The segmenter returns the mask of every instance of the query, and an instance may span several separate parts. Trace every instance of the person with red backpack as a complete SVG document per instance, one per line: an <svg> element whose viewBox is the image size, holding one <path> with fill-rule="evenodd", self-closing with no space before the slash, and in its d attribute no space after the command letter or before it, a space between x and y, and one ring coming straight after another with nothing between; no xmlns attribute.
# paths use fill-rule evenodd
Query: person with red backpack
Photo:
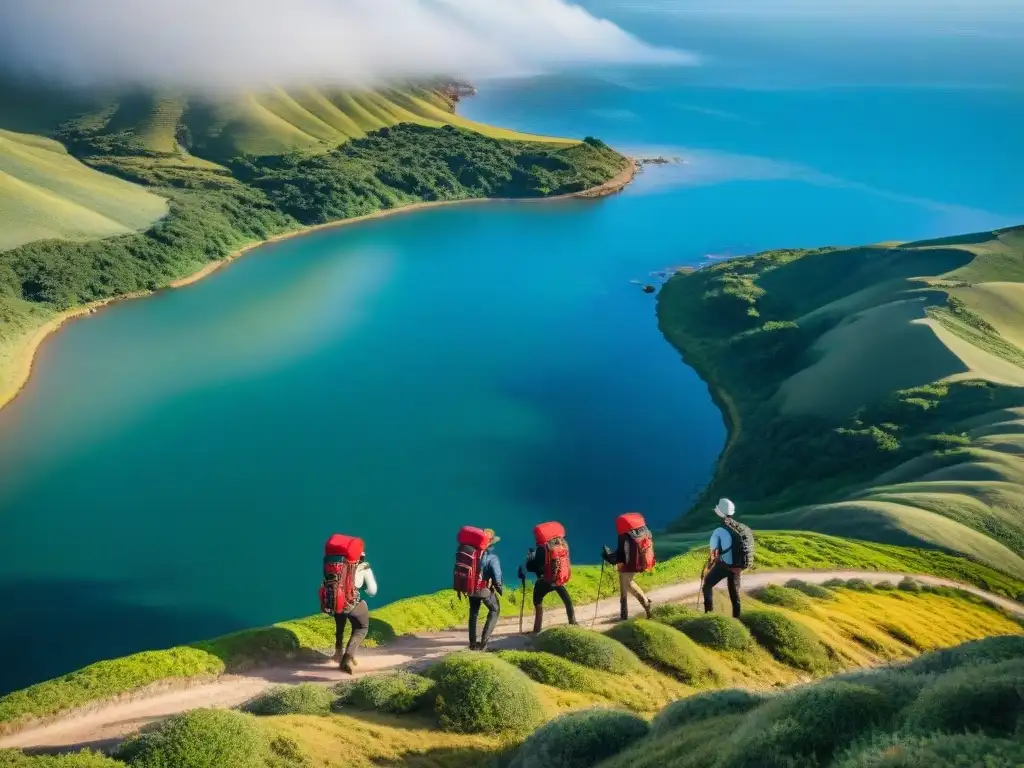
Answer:
<svg viewBox="0 0 1024 768"><path fill-rule="evenodd" d="M334 616L336 627L335 660L342 671L352 675L356 663L355 656L369 629L369 613L367 605L359 593L363 591L372 598L378 590L374 575L366 559L364 544L361 539L334 533L326 542L323 564L323 579L320 589L321 612ZM351 624L351 633L347 647L343 644L346 624Z"/></svg>
<svg viewBox="0 0 1024 768"><path fill-rule="evenodd" d="M469 650L485 650L500 614L500 604L497 597L503 594L502 572L499 558L491 548L501 540L492 529L483 530L465 525L457 535L458 546L455 558L453 587L460 598L465 594L469 599ZM477 628L479 612L482 605L487 607L488 614L478 643L477 639Z"/></svg>
<svg viewBox="0 0 1024 768"><path fill-rule="evenodd" d="M638 513L625 513L616 518L616 528L618 535L618 548L614 551L604 545L602 555L605 561L618 567L619 573L620 595L620 620L628 620L628 608L627 597L630 593L638 600L644 609L648 619L652 618L652 602L634 581L637 574L652 571L656 562L654 552L653 537L642 515Z"/></svg>
<svg viewBox="0 0 1024 768"><path fill-rule="evenodd" d="M565 585L571 577L571 568L568 545L565 539L565 529L559 522L547 522L534 527L536 548L528 550L525 566L525 570L535 574L536 578L533 594L533 604L535 612L533 634L541 632L543 620L543 602L546 596L553 591L557 594L564 604L569 624L576 625L573 603ZM525 581L525 574L520 567L519 578Z"/></svg>
<svg viewBox="0 0 1024 768"><path fill-rule="evenodd" d="M723 523L712 534L709 546L710 556L706 574L703 580L703 598L706 613L711 613L714 607L713 588L723 580L726 580L734 618L739 618L741 611L740 591L741 587L741 572L752 566L755 548L753 535L749 527L737 522L734 518L735 506L731 499L721 498L714 510Z"/></svg>

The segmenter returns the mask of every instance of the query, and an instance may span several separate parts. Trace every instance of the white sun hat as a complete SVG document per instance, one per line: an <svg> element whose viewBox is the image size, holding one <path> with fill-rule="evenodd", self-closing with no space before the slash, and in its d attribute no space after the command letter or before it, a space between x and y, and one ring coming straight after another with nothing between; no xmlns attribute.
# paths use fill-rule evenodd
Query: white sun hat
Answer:
<svg viewBox="0 0 1024 768"><path fill-rule="evenodd" d="M714 510L717 515L721 518L732 517L735 513L735 506L733 502L727 498L721 498L718 502Z"/></svg>

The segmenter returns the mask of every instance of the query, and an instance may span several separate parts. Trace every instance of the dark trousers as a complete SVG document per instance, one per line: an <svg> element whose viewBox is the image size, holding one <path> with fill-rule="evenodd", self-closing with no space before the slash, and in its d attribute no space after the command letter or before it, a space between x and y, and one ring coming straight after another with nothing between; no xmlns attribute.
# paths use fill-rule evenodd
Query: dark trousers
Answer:
<svg viewBox="0 0 1024 768"><path fill-rule="evenodd" d="M474 647L477 645L477 630L478 616L482 605L486 606L488 613L484 625L480 643L487 644L499 617L500 607L496 595L491 589L486 588L473 593L469 598L470 613L469 618L469 635L470 645Z"/></svg>
<svg viewBox="0 0 1024 768"><path fill-rule="evenodd" d="M704 598L705 612L709 613L713 611L713 588L724 579L727 579L727 583L730 600L732 604L732 613L734 618L739 618L741 610L740 594L741 584L741 578L739 572L733 572L731 568L721 561L717 561L706 576L704 582L703 594Z"/></svg>
<svg viewBox="0 0 1024 768"><path fill-rule="evenodd" d="M340 651L344 645L343 640L346 624L351 624L352 629L348 644L344 651L345 655L354 656L367 634L369 626L369 613L367 603L361 599L348 613L335 614L336 630L336 650Z"/></svg>
<svg viewBox="0 0 1024 768"><path fill-rule="evenodd" d="M544 599L549 593L554 592L558 595L565 607L567 617L570 624L575 624L574 607L570 596L565 587L563 586L554 587L549 583L542 579L538 578L535 584L533 592L533 604L535 608L542 605Z"/></svg>

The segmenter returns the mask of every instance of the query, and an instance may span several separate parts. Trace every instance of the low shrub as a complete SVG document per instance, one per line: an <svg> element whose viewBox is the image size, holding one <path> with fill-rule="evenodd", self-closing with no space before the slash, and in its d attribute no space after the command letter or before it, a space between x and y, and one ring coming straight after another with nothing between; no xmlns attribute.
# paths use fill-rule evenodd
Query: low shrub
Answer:
<svg viewBox="0 0 1024 768"><path fill-rule="evenodd" d="M175 716L159 724L154 730L141 733L125 742L115 756L135 768L176 768L181 765L190 768L254 768L266 766L271 759L270 741L253 715L227 710L199 709Z"/></svg>
<svg viewBox="0 0 1024 768"><path fill-rule="evenodd" d="M242 707L244 711L260 716L293 714L314 715L328 714L336 697L332 690L325 686L313 683L303 683L296 685L283 685L275 687L249 701Z"/></svg>
<svg viewBox="0 0 1024 768"><path fill-rule="evenodd" d="M718 614L706 614L692 619L676 623L673 626L701 645L719 650L743 650L751 647L755 643L749 631L743 623L736 619Z"/></svg>
<svg viewBox="0 0 1024 768"><path fill-rule="evenodd" d="M892 591L896 589L896 586L892 582L887 580L882 581L878 582L874 585L874 589L881 591Z"/></svg>
<svg viewBox="0 0 1024 768"><path fill-rule="evenodd" d="M566 690L590 690L588 668L547 652L504 650L495 655L517 667L536 682Z"/></svg>
<svg viewBox="0 0 1024 768"><path fill-rule="evenodd" d="M825 647L808 629L783 614L768 610L745 612L740 618L756 640L778 660L793 667L815 674L825 673L829 667L829 658Z"/></svg>
<svg viewBox="0 0 1024 768"><path fill-rule="evenodd" d="M899 590L912 593L919 593L922 591L922 587L920 583L911 577L906 577L896 586Z"/></svg>
<svg viewBox="0 0 1024 768"><path fill-rule="evenodd" d="M919 675L911 673L902 668L889 668L860 670L842 675L832 679L852 684L867 686L883 694L896 710L901 710L916 700L922 690L933 681L933 677L928 675Z"/></svg>
<svg viewBox="0 0 1024 768"><path fill-rule="evenodd" d="M811 605L810 600L800 591L786 587L771 584L752 592L753 596L762 602L795 610L807 610Z"/></svg>
<svg viewBox="0 0 1024 768"><path fill-rule="evenodd" d="M871 583L862 578L853 578L845 581L845 587L854 591L867 592L873 591L874 588Z"/></svg>
<svg viewBox="0 0 1024 768"><path fill-rule="evenodd" d="M617 674L625 674L639 669L641 665L637 657L628 649L614 639L603 634L572 626L557 626L544 631L535 638L534 647L538 650L547 652L587 667Z"/></svg>
<svg viewBox="0 0 1024 768"><path fill-rule="evenodd" d="M610 709L591 709L564 714L544 725L525 740L511 762L510 768L548 768L553 765L565 768L589 768L618 753L648 733L648 723L641 718L626 712Z"/></svg>
<svg viewBox="0 0 1024 768"><path fill-rule="evenodd" d="M337 705L341 707L350 706L358 709L397 714L404 714L418 710L429 705L435 686L435 681L423 676L405 671L398 671L367 676L348 683L341 684L337 690L339 696Z"/></svg>
<svg viewBox="0 0 1024 768"><path fill-rule="evenodd" d="M718 716L740 714L747 712L764 703L767 699L763 694L739 689L726 689L701 693L678 700L667 705L654 719L651 725L652 735L657 736L673 728Z"/></svg>
<svg viewBox="0 0 1024 768"><path fill-rule="evenodd" d="M913 704L906 710L906 724L913 732L925 735L936 731L949 732L979 731L992 736L1011 736L1024 725L1024 659L1015 659L1006 662L976 666L968 666L948 672L924 689Z"/></svg>
<svg viewBox="0 0 1024 768"><path fill-rule="evenodd" d="M653 616L654 620L670 625L674 625L678 621L694 618L702 614L694 609L673 603L658 604L653 610Z"/></svg>
<svg viewBox="0 0 1024 768"><path fill-rule="evenodd" d="M61 755L27 755L19 750L9 749L0 749L0 768L124 768L124 764L100 753L89 751L85 751Z"/></svg>
<svg viewBox="0 0 1024 768"><path fill-rule="evenodd" d="M908 663L904 668L915 673L940 673L968 665L992 664L1015 659L1024 659L1024 636L1008 635L991 637L964 643L956 647L929 652Z"/></svg>
<svg viewBox="0 0 1024 768"><path fill-rule="evenodd" d="M828 681L803 687L776 697L751 714L730 740L726 753L719 764L723 768L789 768L793 766L816 765L830 757L835 750L846 746L875 727L890 720L896 711L881 693L869 687L836 681Z"/></svg>
<svg viewBox="0 0 1024 768"><path fill-rule="evenodd" d="M823 587L831 589L835 589L843 587L846 585L846 581L842 579L838 578L833 578L823 582L822 585Z"/></svg>
<svg viewBox="0 0 1024 768"><path fill-rule="evenodd" d="M923 766L934 768L1017 768L1024 764L1024 742L989 738L980 734L937 734L925 737L918 737L895 734L881 736L851 749L834 763L835 768L919 768Z"/></svg>
<svg viewBox="0 0 1024 768"><path fill-rule="evenodd" d="M468 733L494 733L525 734L537 727L544 719L542 704L529 679L523 672L507 662L493 655L466 651L449 655L429 669L429 675L436 683L435 711L440 724L445 730Z"/></svg>
<svg viewBox="0 0 1024 768"><path fill-rule="evenodd" d="M805 581L797 579L792 579L786 583L786 587L801 592L809 597L817 599L833 600L834 596L832 592L821 585L809 583Z"/></svg>
<svg viewBox="0 0 1024 768"><path fill-rule="evenodd" d="M701 650L688 636L673 628L647 619L637 619L620 623L610 630L608 635L621 643L632 651L641 659L670 675L686 683L695 684L714 678L714 673Z"/></svg>

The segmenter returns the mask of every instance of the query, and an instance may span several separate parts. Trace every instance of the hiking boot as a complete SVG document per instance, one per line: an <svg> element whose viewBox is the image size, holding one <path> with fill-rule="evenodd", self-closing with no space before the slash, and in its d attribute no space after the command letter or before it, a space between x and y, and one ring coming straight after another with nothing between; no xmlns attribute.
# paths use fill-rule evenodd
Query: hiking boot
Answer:
<svg viewBox="0 0 1024 768"><path fill-rule="evenodd" d="M627 621L629 617L628 606L624 599L620 604L620 621Z"/></svg>
<svg viewBox="0 0 1024 768"><path fill-rule="evenodd" d="M332 661L337 664L340 664L343 656L343 650L337 647L332 657Z"/></svg>
<svg viewBox="0 0 1024 768"><path fill-rule="evenodd" d="M653 618L653 600L648 599L644 605L644 609L646 613L646 618L649 620Z"/></svg>
<svg viewBox="0 0 1024 768"><path fill-rule="evenodd" d="M351 656L347 654L343 655L343 656L339 666L340 670L349 674L353 674L353 660Z"/></svg>
<svg viewBox="0 0 1024 768"><path fill-rule="evenodd" d="M475 641L471 641L469 645L469 650L473 651L478 650L478 645Z"/></svg>

